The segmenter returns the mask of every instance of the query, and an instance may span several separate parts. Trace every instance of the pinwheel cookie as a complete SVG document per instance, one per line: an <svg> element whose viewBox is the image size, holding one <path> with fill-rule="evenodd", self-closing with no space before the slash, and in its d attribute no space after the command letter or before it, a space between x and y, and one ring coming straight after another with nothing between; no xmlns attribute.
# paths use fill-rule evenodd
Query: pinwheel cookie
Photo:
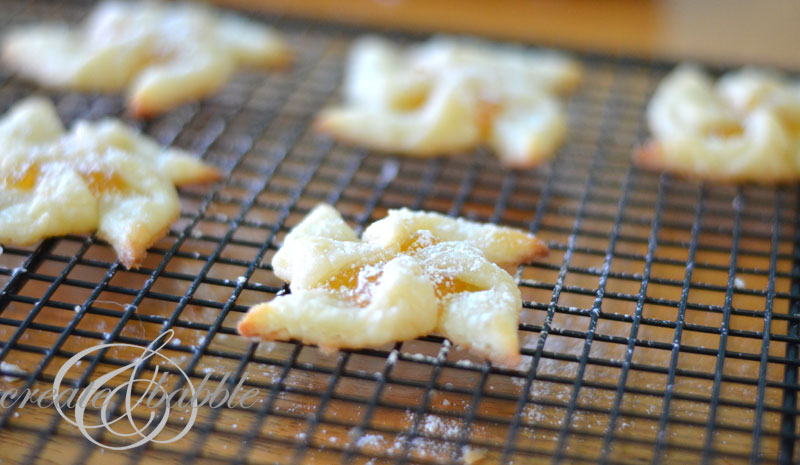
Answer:
<svg viewBox="0 0 800 465"><path fill-rule="evenodd" d="M403 50L380 38L366 36L353 43L343 86L343 105L323 110L316 122L318 129L342 140L384 151L422 157L462 152L482 144L490 145L505 165L520 167L532 166L553 155L566 134L566 118L557 95L568 92L576 86L580 76L580 67L569 58L550 52L532 51L519 47L493 45L479 40L438 37Z"/></svg>
<svg viewBox="0 0 800 465"><path fill-rule="evenodd" d="M792 181L800 178L800 82L791 82L776 72L762 69L746 68L723 75L716 83L699 68L683 64L663 80L649 104L647 116L653 139L635 153L635 161L642 166L710 180L767 183Z"/></svg>
<svg viewBox="0 0 800 465"><path fill-rule="evenodd" d="M216 169L177 149L163 149L150 139L112 119L95 122L79 121L66 133L50 101L35 97L24 100L11 109L0 121L0 244L30 244L44 238L73 233L86 233L97 230L98 236L109 242L115 249L121 262L128 268L137 267L144 257L149 246L164 235L169 226L179 216L180 204L174 185L215 180L220 176Z"/></svg>
<svg viewBox="0 0 800 465"><path fill-rule="evenodd" d="M271 340L295 339L327 349L376 347L390 342L408 340L434 332L440 333L457 344L500 365L515 365L519 360L517 330L521 305L520 293L513 278L497 264L514 265L546 254L547 248L533 235L515 229L457 219L438 214L406 210L391 210L386 218L371 224L360 239L331 206L319 205L288 234L272 262L276 276L290 282L291 293L251 308L239 325L241 335Z"/></svg>
<svg viewBox="0 0 800 465"><path fill-rule="evenodd" d="M23 75L48 86L84 91L119 92L127 89L129 106L136 116L146 116L160 113L180 104L209 95L221 88L237 68L279 66L288 62L289 52L282 39L270 28L231 14L223 14L198 5L145 2L108 1L99 5L80 28L72 29L60 24L45 24L19 27L6 35L2 52L5 63Z"/></svg>

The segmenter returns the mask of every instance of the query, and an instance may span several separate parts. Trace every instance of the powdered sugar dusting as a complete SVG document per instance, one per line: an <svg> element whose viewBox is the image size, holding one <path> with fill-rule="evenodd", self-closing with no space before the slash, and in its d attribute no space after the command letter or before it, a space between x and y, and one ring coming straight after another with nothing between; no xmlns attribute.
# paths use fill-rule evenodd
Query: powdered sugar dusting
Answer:
<svg viewBox="0 0 800 465"><path fill-rule="evenodd" d="M356 443L356 446L360 449L380 449L384 447L387 443L386 439L382 435L366 433L360 437Z"/></svg>
<svg viewBox="0 0 800 465"><path fill-rule="evenodd" d="M393 456L399 456L408 453L411 458L434 460L449 459L453 451L453 441L457 440L462 432L461 419L432 414L424 414L419 423L418 435L412 438L408 431L400 433L393 437L378 433L364 433L356 440L354 445L360 450L370 453L381 453ZM486 451L482 449L474 449L469 446L464 446L461 450L462 463L473 464L485 456ZM414 412L406 409L400 422L406 425L412 425L416 416ZM351 437L355 437L359 431L356 427L350 431ZM482 434L482 428L473 425L472 429Z"/></svg>
<svg viewBox="0 0 800 465"><path fill-rule="evenodd" d="M457 420L445 418L434 415L426 415L422 429L431 436L435 436L447 439L456 439L461 428Z"/></svg>
<svg viewBox="0 0 800 465"><path fill-rule="evenodd" d="M291 283L301 290L323 291L324 295L309 293L309 298L320 298L335 319L342 311L364 316L354 306L369 310L370 328L380 327L386 317L398 320L389 327L413 329L404 333L402 339L420 336L434 328L456 344L504 365L515 364L519 358L516 341L521 301L516 281L487 257L486 248L503 252L502 257L515 255L514 245L505 235L527 235L524 231L467 221L433 213L392 210L385 219L373 223L360 239L331 206L318 206L290 231L276 257L283 253L280 263L286 274L304 276L302 272L284 264L292 261L290 256L316 244L326 244L315 256L318 272L305 283L300 276ZM435 363L447 358L449 340L435 357L419 354L405 356L412 361ZM314 334L303 338L308 342L325 343L325 337ZM398 358L394 355L387 359L387 364L394 364ZM460 362L461 367L474 367L468 362ZM436 295L430 295L426 280ZM312 239L319 242L300 243ZM278 333L284 328L272 328Z"/></svg>
<svg viewBox="0 0 800 465"><path fill-rule="evenodd" d="M13 381L17 380L26 375L26 372L17 365L8 362L2 361L0 364L0 370L4 371L3 379L6 381Z"/></svg>
<svg viewBox="0 0 800 465"><path fill-rule="evenodd" d="M398 355L398 351L393 349L387 358L386 364L390 366L394 365L397 361Z"/></svg>

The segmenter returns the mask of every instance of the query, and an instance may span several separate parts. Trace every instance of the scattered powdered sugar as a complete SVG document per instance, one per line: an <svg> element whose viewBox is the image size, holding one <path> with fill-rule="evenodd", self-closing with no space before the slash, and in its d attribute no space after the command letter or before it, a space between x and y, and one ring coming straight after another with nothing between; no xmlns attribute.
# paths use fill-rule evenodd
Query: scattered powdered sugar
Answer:
<svg viewBox="0 0 800 465"><path fill-rule="evenodd" d="M513 384L519 387L524 387L527 381L525 378L517 377L511 377L510 379L512 383Z"/></svg>
<svg viewBox="0 0 800 465"><path fill-rule="evenodd" d="M422 430L432 436L436 436L448 439L456 439L461 429L458 420L445 418L435 415L426 415Z"/></svg>
<svg viewBox="0 0 800 465"><path fill-rule="evenodd" d="M451 455L453 446L452 441L457 439L462 430L460 419L450 418L432 414L425 414L419 425L419 435L413 438L406 432L402 432L392 438L382 434L364 433L355 442L356 448L374 453L379 452L391 455L403 454L405 451L415 458L439 460L447 458ZM461 450L463 463L473 464L485 456L486 451L482 449L474 449L465 445ZM406 409L403 423L410 425L414 423L415 413ZM349 433L353 439L361 432L358 428L352 428Z"/></svg>
<svg viewBox="0 0 800 465"><path fill-rule="evenodd" d="M359 301L366 298L366 301L362 303L367 303L368 299L372 296L375 286L377 286L379 279L383 271L383 265L365 265L359 272L357 278L357 283L356 287L352 292L353 296Z"/></svg>
<svg viewBox="0 0 800 465"><path fill-rule="evenodd" d="M390 366L394 365L397 361L398 357L398 352L395 348L394 351L393 349L387 358L386 363L386 364Z"/></svg>
<svg viewBox="0 0 800 465"><path fill-rule="evenodd" d="M406 355L412 360L417 362L421 362L436 363L438 360L438 358L420 353L415 353Z"/></svg>
<svg viewBox="0 0 800 465"><path fill-rule="evenodd" d="M4 371L3 379L6 381L13 381L17 380L26 375L26 372L17 365L8 362L2 361L0 364L0 370Z"/></svg>
<svg viewBox="0 0 800 465"><path fill-rule="evenodd" d="M73 309L76 313L80 312L81 308L81 305L75 305L73 308Z"/></svg>
<svg viewBox="0 0 800 465"><path fill-rule="evenodd" d="M383 436L375 434L366 433L361 436L356 443L356 446L361 449L368 448L381 448L386 445L387 442Z"/></svg>
<svg viewBox="0 0 800 465"><path fill-rule="evenodd" d="M734 281L734 287L738 289L744 289L746 286L745 281L738 277L736 277Z"/></svg>
<svg viewBox="0 0 800 465"><path fill-rule="evenodd" d="M476 364L471 361L466 359L462 359L455 362L455 365L459 367L468 368L479 368L479 365Z"/></svg>
<svg viewBox="0 0 800 465"><path fill-rule="evenodd" d="M237 283L240 285L245 283L247 279L245 276L240 276L238 277L237 278Z"/></svg>

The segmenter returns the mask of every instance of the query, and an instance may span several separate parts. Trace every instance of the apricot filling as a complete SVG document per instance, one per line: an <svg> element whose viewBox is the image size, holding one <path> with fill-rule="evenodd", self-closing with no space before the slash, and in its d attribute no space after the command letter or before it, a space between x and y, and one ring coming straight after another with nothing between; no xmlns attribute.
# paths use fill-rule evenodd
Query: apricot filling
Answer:
<svg viewBox="0 0 800 465"><path fill-rule="evenodd" d="M89 172L81 172L80 174L87 184L90 190L94 195L98 195L106 193L116 193L125 191L128 187L127 183L115 172L87 171Z"/></svg>
<svg viewBox="0 0 800 465"><path fill-rule="evenodd" d="M400 247L400 253L412 254L415 253L424 248L429 246L438 244L439 242L429 231L421 230L412 233L409 237Z"/></svg>
<svg viewBox="0 0 800 465"><path fill-rule="evenodd" d="M787 116L782 118L782 122L785 129L791 137L796 138L800 138L800 119L795 118L791 118Z"/></svg>
<svg viewBox="0 0 800 465"><path fill-rule="evenodd" d="M366 264L368 265L350 267L338 274L332 277L323 284L323 288L327 289L334 292L338 292L349 296L353 302L362 307L366 307L372 299L372 288L376 285L382 274L382 264Z"/></svg>
<svg viewBox="0 0 800 465"><path fill-rule="evenodd" d="M106 193L110 193L123 192L128 189L128 185L121 176L114 172L106 172L94 170L79 171L79 175L84 179L89 189L95 196ZM12 189L27 191L32 190L37 184L41 171L39 164L35 163L25 164L21 169L16 171L8 178L3 181L2 187Z"/></svg>
<svg viewBox="0 0 800 465"><path fill-rule="evenodd" d="M24 166L22 169L17 171L11 176L3 181L3 187L6 188L16 189L29 191L35 187L40 173L40 169L37 163L32 163Z"/></svg>
<svg viewBox="0 0 800 465"><path fill-rule="evenodd" d="M478 109L477 118L477 125L480 131L481 137L487 138L491 132L493 122L501 109L501 104L487 100L481 100L477 108Z"/></svg>
<svg viewBox="0 0 800 465"><path fill-rule="evenodd" d="M395 98L391 103L393 109L402 112L410 112L418 110L423 107L429 98L429 90L413 92L406 95L402 95Z"/></svg>
<svg viewBox="0 0 800 465"><path fill-rule="evenodd" d="M734 122L730 122L732 123L723 124L713 127L708 131L708 135L720 139L727 139L737 137L741 137L744 133L744 129L740 123Z"/></svg>
<svg viewBox="0 0 800 465"><path fill-rule="evenodd" d="M478 292L486 289L456 278L440 277L436 282L437 285L435 289L436 296L441 299L446 296L463 292Z"/></svg>
<svg viewBox="0 0 800 465"><path fill-rule="evenodd" d="M353 302L362 307L366 307L371 302L373 286L377 285L383 273L382 269L386 262L379 262L349 267L326 281L322 287L333 292L341 293L350 297ZM447 276L445 270L427 270L426 274L428 274L435 286L434 291L439 300L448 295L464 292L477 292L485 289L457 278ZM427 231L421 230L413 233L401 247L400 254L413 255L424 248L440 242Z"/></svg>

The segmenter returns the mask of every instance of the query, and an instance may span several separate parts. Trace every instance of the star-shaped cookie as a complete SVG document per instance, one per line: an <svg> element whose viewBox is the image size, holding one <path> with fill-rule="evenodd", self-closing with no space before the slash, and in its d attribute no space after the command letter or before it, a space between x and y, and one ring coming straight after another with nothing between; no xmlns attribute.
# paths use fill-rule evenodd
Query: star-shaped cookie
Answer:
<svg viewBox="0 0 800 465"><path fill-rule="evenodd" d="M682 64L662 81L648 107L647 116L653 139L635 153L634 161L645 167L674 172L692 177L722 181L771 183L797 180L800 176L800 81L792 82L778 72L755 68L745 68L725 74L715 84L707 73L695 66Z"/></svg>
<svg viewBox="0 0 800 465"><path fill-rule="evenodd" d="M548 249L534 236L516 229L458 219L435 213L417 212L404 209L390 211L387 217L372 224L360 239L332 206L320 205L290 232L271 262L276 275L290 283L291 293L251 308L238 327L242 335L271 340L295 339L327 349L375 347L391 342L407 340L437 332L459 345L498 364L515 365L519 360L517 330L521 308L521 297L514 279L496 263L515 265L544 255Z"/></svg>
<svg viewBox="0 0 800 465"><path fill-rule="evenodd" d="M115 249L121 262L128 268L137 267L146 254L146 249L165 234L170 225L180 214L180 206L175 185L213 181L219 177L219 171L181 150L161 148L152 140L127 127L117 120L107 119L96 122L78 121L69 132L65 131L51 102L42 98L31 97L15 105L0 121L0 244L31 244L44 238L73 233L86 233L97 230L98 236L109 242Z"/></svg>
<svg viewBox="0 0 800 465"><path fill-rule="evenodd" d="M129 107L136 116L154 115L186 102L212 94L224 85L238 67L273 67L287 64L290 54L282 38L270 28L236 15L218 12L196 4L162 3L151 1L136 2L108 1L99 5L80 28L70 28L61 24L43 24L18 27L5 36L2 53L4 62L19 73L44 85L81 91L119 92L127 89Z"/></svg>
<svg viewBox="0 0 800 465"><path fill-rule="evenodd" d="M532 166L552 156L566 135L566 119L557 94L567 92L576 86L580 76L580 69L576 62L564 56L549 52L533 51L518 47L494 45L473 39L438 37L424 43L400 49L388 41L375 37L364 37L353 43L343 86L344 104L323 110L315 122L319 129L342 140L384 151L422 157L462 152L482 144L490 146L505 165L519 167Z"/></svg>

